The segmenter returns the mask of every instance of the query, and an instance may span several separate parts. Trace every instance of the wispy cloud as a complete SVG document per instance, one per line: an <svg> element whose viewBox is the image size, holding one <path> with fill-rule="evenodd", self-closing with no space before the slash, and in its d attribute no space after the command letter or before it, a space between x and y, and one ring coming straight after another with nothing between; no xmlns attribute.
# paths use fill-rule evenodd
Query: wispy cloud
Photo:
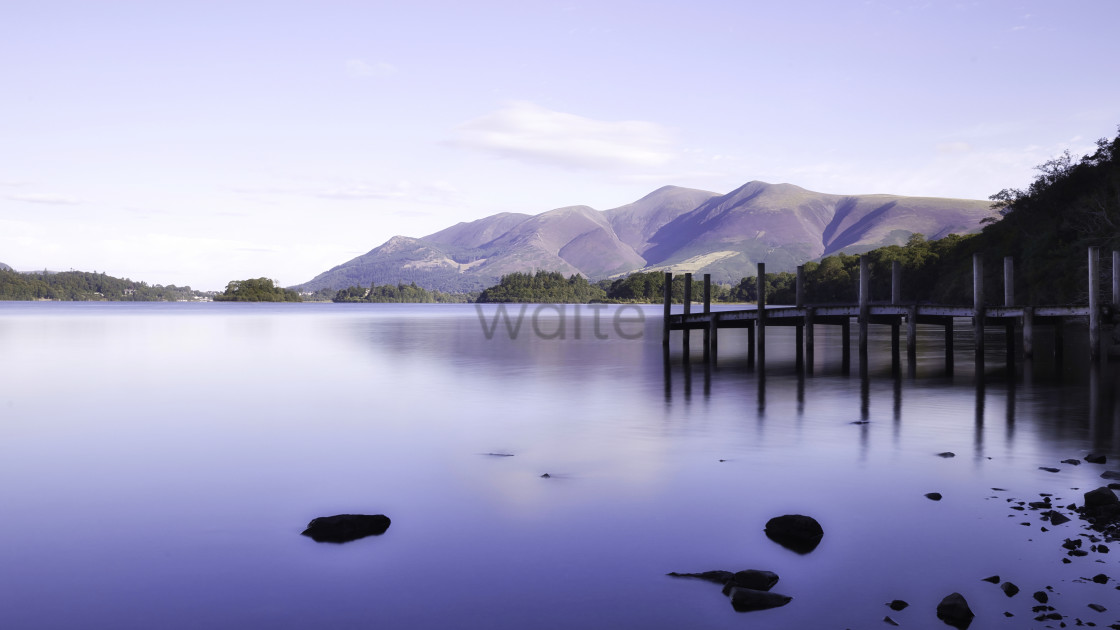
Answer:
<svg viewBox="0 0 1120 630"><path fill-rule="evenodd" d="M72 197L61 195L46 193L16 193L18 194L9 195L8 199L30 203L57 205L76 205L81 202L77 199Z"/></svg>
<svg viewBox="0 0 1120 630"><path fill-rule="evenodd" d="M350 76L357 77L387 77L396 74L399 70L393 65L384 61L370 62L357 58L345 60L345 65L346 71Z"/></svg>
<svg viewBox="0 0 1120 630"><path fill-rule="evenodd" d="M671 135L667 129L655 123L642 121L603 121L551 110L529 102L520 101L460 125L456 130L455 144L509 158L576 169L651 167L663 166L674 158L671 146Z"/></svg>

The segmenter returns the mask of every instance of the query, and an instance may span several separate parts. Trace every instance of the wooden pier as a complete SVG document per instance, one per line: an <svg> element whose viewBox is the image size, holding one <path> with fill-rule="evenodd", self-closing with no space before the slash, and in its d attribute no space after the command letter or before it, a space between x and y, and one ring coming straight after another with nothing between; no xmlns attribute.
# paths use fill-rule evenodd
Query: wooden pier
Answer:
<svg viewBox="0 0 1120 630"><path fill-rule="evenodd" d="M1010 365L1018 354L1028 360L1034 357L1034 332L1040 326L1052 326L1055 331L1055 353L1061 356L1063 327L1070 322L1086 322L1089 330L1089 356L1094 362L1108 355L1102 351L1102 322L1111 322L1120 309L1120 252L1112 252L1112 300L1104 305L1100 299L1099 248L1091 247L1088 253L1088 305L1031 306L1016 304L1013 288L1014 264L1010 257L1004 259L1004 298L1002 306L989 305L985 302L983 259L978 253L973 257L973 304L969 306L920 304L903 304L901 300L901 263L893 262L890 303L873 302L870 293L870 273L867 256L860 256L859 299L855 304L806 304L804 292L804 268L797 267L795 305L773 306L766 303L764 263L758 263L757 308L742 310L712 311L710 301L710 273L703 276L702 312L692 312L692 274L685 273L683 313L672 313L672 272L665 273L663 345L669 348L671 330L682 330L684 352L689 352L690 331L703 330L703 346L706 360L715 363L720 329L745 328L748 333L747 367L765 366L767 328L774 326L796 326L796 368L812 367L814 356L814 328L819 325L841 326L843 369L850 365L851 325L858 325L858 349L861 369L867 366L869 325L890 325L892 364L896 369L900 364L901 328L906 327L906 350L909 366L915 366L919 324L940 326L944 332L946 370L953 371L953 324L958 317L972 320L977 366L985 363L984 333L987 326L999 326L1006 330L1006 359ZM1021 351L1015 347L1021 338Z"/></svg>

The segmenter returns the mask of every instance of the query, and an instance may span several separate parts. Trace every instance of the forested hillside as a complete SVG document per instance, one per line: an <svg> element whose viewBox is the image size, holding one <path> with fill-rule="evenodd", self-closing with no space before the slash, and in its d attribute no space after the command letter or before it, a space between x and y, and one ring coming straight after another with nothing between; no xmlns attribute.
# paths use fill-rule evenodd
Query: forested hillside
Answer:
<svg viewBox="0 0 1120 630"><path fill-rule="evenodd" d="M199 299L202 295L189 287L163 286L117 278L104 273L73 271L54 273L45 272L31 273L19 273L9 269L0 269L0 300L36 300L43 299L73 301L183 301Z"/></svg>

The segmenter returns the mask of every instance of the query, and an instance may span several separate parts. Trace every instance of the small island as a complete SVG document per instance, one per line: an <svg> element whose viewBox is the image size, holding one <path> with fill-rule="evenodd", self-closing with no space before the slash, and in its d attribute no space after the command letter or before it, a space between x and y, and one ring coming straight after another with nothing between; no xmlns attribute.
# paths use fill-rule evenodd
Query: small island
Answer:
<svg viewBox="0 0 1120 630"><path fill-rule="evenodd" d="M276 286L273 280L263 277L258 279L235 280L228 283L224 292L214 296L213 300L217 302L221 301L238 302L302 302L302 298L299 293L293 290Z"/></svg>

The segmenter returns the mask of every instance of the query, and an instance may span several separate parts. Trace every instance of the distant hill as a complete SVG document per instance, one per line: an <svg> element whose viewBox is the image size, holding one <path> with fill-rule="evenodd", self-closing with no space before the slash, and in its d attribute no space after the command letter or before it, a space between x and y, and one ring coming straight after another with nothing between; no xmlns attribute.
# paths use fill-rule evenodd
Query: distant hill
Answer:
<svg viewBox="0 0 1120 630"><path fill-rule="evenodd" d="M14 269L6 264L0 262L0 271L14 271Z"/></svg>
<svg viewBox="0 0 1120 630"><path fill-rule="evenodd" d="M583 275L594 280L641 270L711 273L716 282L731 283L757 272L757 263L766 262L768 271L792 271L798 264L839 252L861 252L885 245L902 244L915 232L934 240L951 233L978 232L981 220L995 215L989 201L876 195L836 195L813 192L793 185L753 181L725 195L674 186L663 187L627 206L601 211L585 206L564 207L535 215L504 213L457 225L421 238L397 236L366 254L339 265L296 287L303 291L413 282L428 289L453 292L477 290L496 284L503 274L541 270Z"/></svg>

